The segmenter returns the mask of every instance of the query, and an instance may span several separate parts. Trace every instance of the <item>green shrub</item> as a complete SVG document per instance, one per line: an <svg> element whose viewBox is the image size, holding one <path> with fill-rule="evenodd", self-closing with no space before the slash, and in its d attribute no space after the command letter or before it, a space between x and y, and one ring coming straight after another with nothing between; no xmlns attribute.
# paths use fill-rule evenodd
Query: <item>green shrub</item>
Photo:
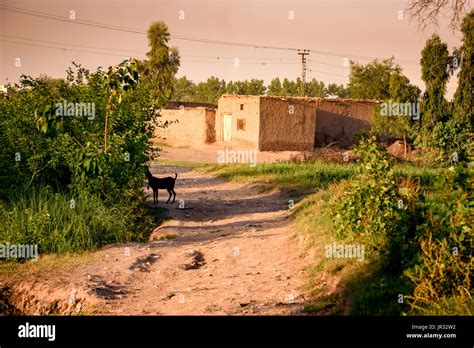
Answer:
<svg viewBox="0 0 474 348"><path fill-rule="evenodd" d="M405 235L407 230L405 204L397 189L397 183L388 157L384 149L378 147L374 137L367 140L361 140L358 147L354 151L360 158L360 169L358 174L351 178L347 191L342 195L333 207L334 215L335 232L337 237L362 242L368 255L388 254L391 240L400 243Z"/></svg>
<svg viewBox="0 0 474 348"><path fill-rule="evenodd" d="M152 121L156 115L149 107L149 86L140 83L135 61L126 61L116 67L111 67L106 74L99 68L94 74L76 64L76 69L69 69L67 79L52 79L43 76L35 79L28 76L22 76L20 83L12 87L11 96L0 95L0 201L7 203L6 207L18 223L31 212L31 221L47 223L40 216L33 212L19 210L35 204L26 199L26 192L35 191L43 200L56 204L50 198L41 196L44 187L49 187L54 191L69 197L85 197L96 209L109 208L111 217L116 215L115 209L125 213L121 219L117 219L118 228L105 226L110 217L98 222L97 231L109 231L99 241L127 240L123 234L118 238L109 236L121 230L120 221L125 219L129 232L145 235L151 227L152 219L143 207L144 197L143 192L144 166L148 161L149 138L152 134ZM64 101L71 103L89 103L94 105L95 115L69 116L57 113L57 105ZM66 232L58 238L81 238L89 233ZM84 241L77 241L77 248L72 240L67 250L89 248ZM90 230L91 235L95 235L95 227L88 225L83 230ZM55 226L38 227L39 234ZM48 248L46 243L45 250L60 250L55 247ZM17 233L29 230L22 228ZM6 229L12 226L3 225ZM92 221L96 221L92 213ZM70 211L66 216L72 216Z"/></svg>

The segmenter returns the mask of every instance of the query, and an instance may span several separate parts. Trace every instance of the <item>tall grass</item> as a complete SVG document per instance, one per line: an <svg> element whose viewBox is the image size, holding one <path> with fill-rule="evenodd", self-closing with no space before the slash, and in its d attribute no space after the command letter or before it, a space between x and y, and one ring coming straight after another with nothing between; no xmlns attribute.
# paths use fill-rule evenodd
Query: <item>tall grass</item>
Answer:
<svg viewBox="0 0 474 348"><path fill-rule="evenodd" d="M278 187L285 188L303 188L307 189L322 188L327 188L332 184L348 178L357 172L359 165L351 163L346 164L330 163L319 161L314 161L305 163L281 162L269 164L265 163L257 164L254 168L247 164L211 165L202 170L213 172L229 180L243 181L262 182ZM408 164L399 164L395 166L395 174L403 176L410 179L420 179L420 184L424 187L432 187L441 173L442 169L426 166L415 166Z"/></svg>
<svg viewBox="0 0 474 348"><path fill-rule="evenodd" d="M424 190L431 190L439 181L440 176L446 176L446 168L427 166L429 165L415 165L408 163L403 163L394 165L394 175L397 177L403 177L407 179L418 179L420 184Z"/></svg>
<svg viewBox="0 0 474 348"><path fill-rule="evenodd" d="M40 253L64 253L95 249L105 244L132 241L132 236L129 217L132 213L132 209L122 206L107 206L105 202L90 194L84 193L78 196L67 194L54 193L47 189L43 188L26 193L18 194L10 198L8 202L0 203L0 243L23 244L38 244Z"/></svg>
<svg viewBox="0 0 474 348"><path fill-rule="evenodd" d="M270 164L257 164L254 168L247 164L215 165L209 167L207 170L214 172L223 177L230 180L247 181L260 181L277 187L292 188L327 188L330 184L347 178L355 173L356 166L352 164L343 165L339 164L326 163L315 161L316 162L298 164L290 162L282 162Z"/></svg>

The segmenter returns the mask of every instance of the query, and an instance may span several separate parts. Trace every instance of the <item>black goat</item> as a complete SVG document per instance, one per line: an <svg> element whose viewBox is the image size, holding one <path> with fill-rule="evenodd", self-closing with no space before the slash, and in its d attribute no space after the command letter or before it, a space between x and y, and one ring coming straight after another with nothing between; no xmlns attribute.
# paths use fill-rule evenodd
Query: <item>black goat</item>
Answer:
<svg viewBox="0 0 474 348"><path fill-rule="evenodd" d="M153 191L153 204L158 203L158 189L165 189L168 191L169 195L168 201L165 203L168 204L170 200L173 194L173 201L170 203L173 204L176 197L176 193L174 190L175 183L178 175L179 174L175 173L175 177L170 177L160 178L154 177L148 168L146 174L148 181L149 187L151 187Z"/></svg>

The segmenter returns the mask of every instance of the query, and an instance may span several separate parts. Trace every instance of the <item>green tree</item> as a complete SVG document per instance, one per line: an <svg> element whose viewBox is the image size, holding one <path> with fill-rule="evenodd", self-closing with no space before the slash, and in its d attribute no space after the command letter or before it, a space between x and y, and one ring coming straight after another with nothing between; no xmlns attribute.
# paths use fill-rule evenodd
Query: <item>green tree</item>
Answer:
<svg viewBox="0 0 474 348"><path fill-rule="evenodd" d="M394 57L380 61L376 60L365 65L365 66L353 61L350 62L350 72L348 88L349 88L349 94L351 98L370 99L375 99L384 100L390 98L389 90L390 78L393 73L400 73L401 69L394 61Z"/></svg>
<svg viewBox="0 0 474 348"><path fill-rule="evenodd" d="M233 81L232 80L230 81L226 84L226 93L229 94L238 94L234 91L236 91L236 86L235 86Z"/></svg>
<svg viewBox="0 0 474 348"><path fill-rule="evenodd" d="M278 96L282 95L283 89L280 79L277 77L272 80L268 87L268 95L277 96Z"/></svg>
<svg viewBox="0 0 474 348"><path fill-rule="evenodd" d="M186 102L189 101L193 101L195 97L195 85L192 81L187 79L186 76L183 76L178 79L174 79L174 89L172 99L176 101L182 101Z"/></svg>
<svg viewBox="0 0 474 348"><path fill-rule="evenodd" d="M226 84L224 80L220 80L216 77L212 76L205 82L201 82L196 85L195 92L197 102L203 102L207 103L216 104L221 95L226 93Z"/></svg>
<svg viewBox="0 0 474 348"><path fill-rule="evenodd" d="M450 129L452 113L450 106L445 97L446 85L448 81L452 58L450 55L446 44L442 42L438 35L434 35L428 39L421 53L421 58L420 62L422 70L422 78L425 83L426 89L424 96L422 112L421 127L417 141L423 148L433 148L437 149L437 156L436 160L445 162L449 161L451 142L453 138L452 129ZM458 159L456 154L455 160Z"/></svg>
<svg viewBox="0 0 474 348"><path fill-rule="evenodd" d="M173 82L174 76L178 71L180 63L179 53L177 48L168 46L170 35L167 26L163 21L152 22L148 30L147 36L150 49L146 54L147 60L143 61L139 68L143 76L143 83L149 84L151 92L150 97L155 109L161 108L168 102L172 95L174 86Z"/></svg>
<svg viewBox="0 0 474 348"><path fill-rule="evenodd" d="M249 95L264 95L266 91L266 87L263 80L253 79L249 80L251 81L245 81L246 85L246 94Z"/></svg>
<svg viewBox="0 0 474 348"><path fill-rule="evenodd" d="M311 97L324 97L325 95L325 87L324 82L320 81L317 81L314 77L311 81L307 82L305 88L305 92L306 96Z"/></svg>
<svg viewBox="0 0 474 348"><path fill-rule="evenodd" d="M474 11L471 11L463 20L461 27L461 32L463 33L462 46L454 53L453 58L454 62L452 64L455 68L460 64L460 70L458 74L458 85L454 96L453 109L453 118L447 122L447 127L451 132L451 140L449 143L450 147L449 152L458 154L458 160L467 160L468 151L472 148L474 120L473 113L472 89L474 69L474 57L473 53L474 47Z"/></svg>
<svg viewBox="0 0 474 348"><path fill-rule="evenodd" d="M472 128L474 119L472 116L473 105L472 98L472 89L474 69L474 9L464 18L461 28L463 35L461 48L457 51L456 60L460 66L460 70L458 74L458 85L454 97L454 103L456 112L455 117L460 120L470 119Z"/></svg>
<svg viewBox="0 0 474 348"><path fill-rule="evenodd" d="M280 95L289 96L298 96L299 94L299 85L297 80L297 82L293 81L288 80L290 79L285 78L283 81L282 88L282 94Z"/></svg>
<svg viewBox="0 0 474 348"><path fill-rule="evenodd" d="M243 95L247 94L247 88L246 81L234 81L236 82L231 81L227 84L226 89L226 93L232 94Z"/></svg>
<svg viewBox="0 0 474 348"><path fill-rule="evenodd" d="M236 82L230 81L227 85L226 92L230 94L247 95L264 95L266 91L266 87L263 80L251 79L250 81L246 80L242 81L234 81Z"/></svg>
<svg viewBox="0 0 474 348"><path fill-rule="evenodd" d="M386 105L392 105L397 102L399 106L404 104L404 108L410 106L411 113L407 115L389 116L380 114L380 110L376 110L372 119L372 126L373 130L380 134L393 136L399 138L403 138L404 144L404 153L406 158L407 152L407 139L411 139L416 133L415 126L420 117L419 111L420 111L419 97L421 90L416 86L412 85L407 77L401 73L395 72L390 76L389 85L389 91L390 99L385 101Z"/></svg>
<svg viewBox="0 0 474 348"><path fill-rule="evenodd" d="M336 95L341 98L348 98L349 96L349 92L348 88L345 88L344 85L340 84L332 83L328 85L324 92L324 96L328 94L331 95Z"/></svg>
<svg viewBox="0 0 474 348"><path fill-rule="evenodd" d="M431 131L435 124L440 121L446 120L448 104L444 97L446 89L446 84L449 78L448 66L451 62L449 52L446 44L442 43L438 35L433 35L426 43L424 48L421 53L421 58L420 62L422 70L422 78L426 85L426 91L424 101L423 125L426 130Z"/></svg>

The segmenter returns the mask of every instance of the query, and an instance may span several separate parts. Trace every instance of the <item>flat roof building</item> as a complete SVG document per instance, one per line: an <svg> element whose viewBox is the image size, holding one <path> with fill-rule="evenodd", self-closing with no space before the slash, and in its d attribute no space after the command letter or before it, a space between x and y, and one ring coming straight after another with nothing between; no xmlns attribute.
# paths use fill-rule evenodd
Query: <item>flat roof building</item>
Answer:
<svg viewBox="0 0 474 348"><path fill-rule="evenodd" d="M286 150L309 151L336 141L344 145L349 145L355 141L354 134L358 131L369 128L369 123L377 100L336 99L272 96L222 95L218 102L215 124L216 141L255 148L262 151L282 151Z"/></svg>

